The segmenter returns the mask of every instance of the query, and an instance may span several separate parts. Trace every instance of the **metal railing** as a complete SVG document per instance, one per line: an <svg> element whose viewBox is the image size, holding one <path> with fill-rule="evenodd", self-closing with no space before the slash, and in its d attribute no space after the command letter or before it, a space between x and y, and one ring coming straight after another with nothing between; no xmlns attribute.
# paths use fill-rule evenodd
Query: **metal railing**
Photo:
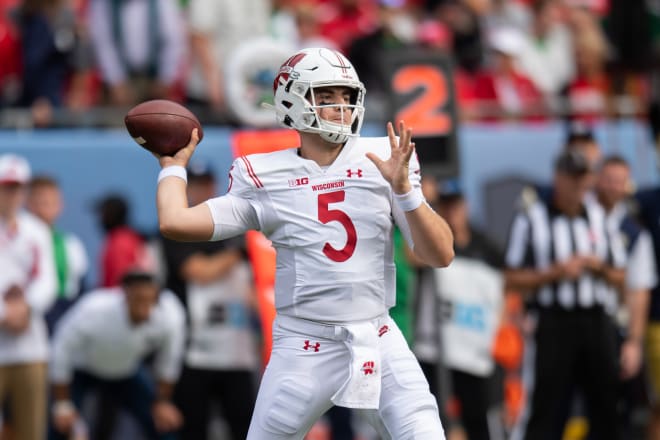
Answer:
<svg viewBox="0 0 660 440"><path fill-rule="evenodd" d="M458 107L459 118L462 122L486 120L491 121L503 120L524 122L533 116L551 119L582 115L572 112L572 106L567 99L557 98L531 109L513 114L505 112L499 105L490 102L474 102L468 107ZM53 109L52 116L47 126L51 128L114 128L123 127L124 116L130 108L124 107L97 106L89 109L77 110L62 108ZM598 118L607 119L645 117L648 104L637 97L629 95L621 95L611 99L608 109L598 112L588 112L592 114L598 114ZM28 130L40 128L30 108L0 108L0 129L9 129ZM189 109L198 116L203 125L227 125L239 127L244 126L231 115L225 112L214 111L205 106L189 105ZM366 120L370 122L381 122L390 118L388 98L374 96L366 101ZM273 116L273 127L276 120Z"/></svg>

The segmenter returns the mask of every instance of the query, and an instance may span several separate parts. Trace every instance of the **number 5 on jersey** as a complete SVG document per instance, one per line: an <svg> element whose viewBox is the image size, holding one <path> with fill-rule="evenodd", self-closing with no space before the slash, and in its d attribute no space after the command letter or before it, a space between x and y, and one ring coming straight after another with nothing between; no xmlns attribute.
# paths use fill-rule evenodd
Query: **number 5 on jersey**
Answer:
<svg viewBox="0 0 660 440"><path fill-rule="evenodd" d="M330 204L343 202L345 198L345 190L331 192L318 194L318 218L321 223L326 224L333 221L339 222L346 231L347 238L345 246L340 249L335 249L330 243L326 242L323 248L323 252L330 260L338 262L343 262L349 259L354 253L357 242L357 233L354 225L351 219L344 211L337 209L329 209Z"/></svg>

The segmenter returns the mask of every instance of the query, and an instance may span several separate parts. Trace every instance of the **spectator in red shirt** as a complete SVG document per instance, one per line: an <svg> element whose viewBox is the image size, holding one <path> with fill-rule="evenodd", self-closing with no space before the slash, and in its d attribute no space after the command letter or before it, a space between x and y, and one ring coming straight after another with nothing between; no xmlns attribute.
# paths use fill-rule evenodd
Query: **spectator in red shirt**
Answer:
<svg viewBox="0 0 660 440"><path fill-rule="evenodd" d="M321 35L335 43L343 53L347 53L349 47L354 40L371 32L377 26L377 11L375 2L368 0L339 0L337 1L321 1L319 6L320 10L319 15L321 19Z"/></svg>
<svg viewBox="0 0 660 440"><path fill-rule="evenodd" d="M101 287L113 287L120 284L121 278L127 269L142 261L146 256L146 250L144 240L134 229L129 226L127 221L129 212L128 205L123 197L116 195L109 195L99 203L97 211L101 225L106 234L101 253L101 268L100 283Z"/></svg>
<svg viewBox="0 0 660 440"><path fill-rule="evenodd" d="M522 34L518 30L511 28L503 28L493 31L490 37L490 47L492 51L490 68L479 73L475 80L475 97L479 103L479 107L482 111L481 118L488 120L506 118L517 118L536 119L540 117L544 106L542 95L530 79L517 69L516 60L525 43Z"/></svg>
<svg viewBox="0 0 660 440"><path fill-rule="evenodd" d="M9 8L0 1L0 60L3 60L0 64L0 107L7 106L13 104L18 100L20 89L21 63L19 38L15 24L9 18Z"/></svg>
<svg viewBox="0 0 660 440"><path fill-rule="evenodd" d="M605 66L608 53L608 44L605 36L594 16L587 9L576 9L571 12L574 37L575 60L577 70L575 78L569 83L564 91L570 113L571 118L587 122L592 122L607 115L611 110L611 103L609 99L610 91L610 81Z"/></svg>

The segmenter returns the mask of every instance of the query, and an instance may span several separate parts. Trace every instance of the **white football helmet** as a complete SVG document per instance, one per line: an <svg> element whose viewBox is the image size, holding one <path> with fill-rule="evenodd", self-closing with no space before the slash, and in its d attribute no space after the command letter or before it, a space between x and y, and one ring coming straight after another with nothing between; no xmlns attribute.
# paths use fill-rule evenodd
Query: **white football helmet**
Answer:
<svg viewBox="0 0 660 440"><path fill-rule="evenodd" d="M274 81L274 102L278 123L283 126L305 132L318 133L324 140L334 143L345 143L350 136L358 136L364 117L364 103L365 89L351 63L339 52L325 48L306 48L295 54L283 63ZM320 105L314 101L314 89L329 86L342 86L350 88L353 92L349 104L340 104ZM351 111L351 124L349 125L326 121L319 117L317 110L324 107L340 107L342 112Z"/></svg>

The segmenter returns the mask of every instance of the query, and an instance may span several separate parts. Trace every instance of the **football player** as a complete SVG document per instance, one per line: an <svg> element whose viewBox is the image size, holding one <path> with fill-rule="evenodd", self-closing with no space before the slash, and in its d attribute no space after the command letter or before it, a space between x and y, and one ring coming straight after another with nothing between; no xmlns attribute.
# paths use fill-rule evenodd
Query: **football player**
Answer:
<svg viewBox="0 0 660 440"><path fill-rule="evenodd" d="M238 157L231 167L228 194L188 208L185 168L199 140L194 130L189 145L171 157L161 156L157 204L161 233L175 240L221 240L253 229L263 231L277 251L277 272L275 286L276 317L273 328L273 350L261 384L248 436L249 440L302 439L315 421L333 405L362 409L384 439L444 440L437 407L421 369L388 311L395 299L392 233L396 222L418 257L431 266L447 266L453 258L453 236L445 221L427 205L420 190L420 166L411 141L412 130L401 120L397 137L393 125L388 122L386 138L359 138L363 118L365 89L349 60L337 51L311 47L297 53L284 62L274 82L275 110L279 124L299 131L301 147L270 153Z"/></svg>

